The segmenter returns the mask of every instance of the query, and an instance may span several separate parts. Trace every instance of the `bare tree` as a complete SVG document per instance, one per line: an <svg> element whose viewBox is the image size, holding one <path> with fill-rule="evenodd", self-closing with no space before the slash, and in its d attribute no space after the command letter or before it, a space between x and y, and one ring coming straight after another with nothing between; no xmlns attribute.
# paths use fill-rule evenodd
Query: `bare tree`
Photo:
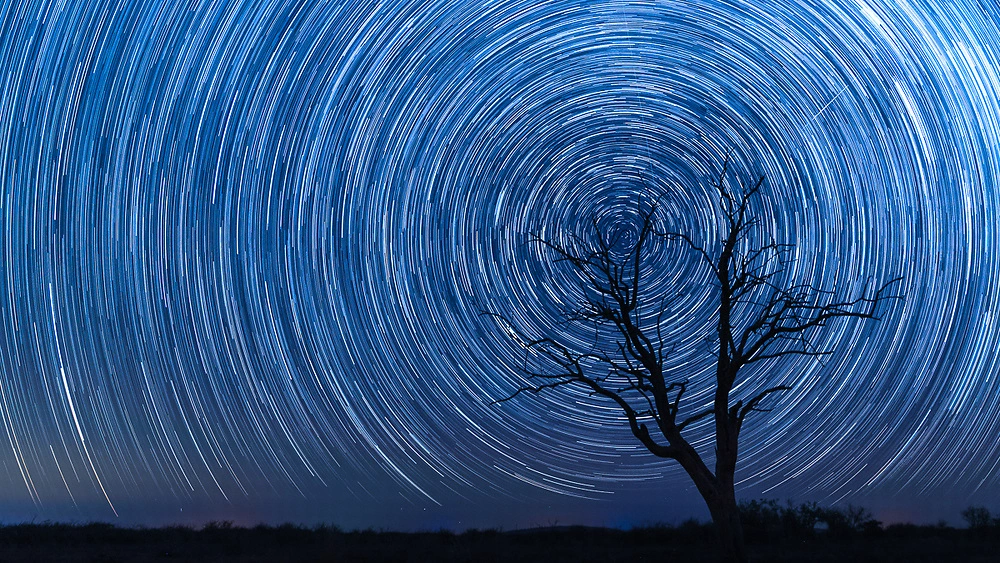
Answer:
<svg viewBox="0 0 1000 563"><path fill-rule="evenodd" d="M512 325L507 316L490 312L535 360L523 368L527 384L496 403L508 401L523 393L536 393L566 386L579 386L593 395L613 401L622 409L632 434L655 456L676 460L690 476L709 508L726 561L743 562L747 560L734 486L740 432L749 414L765 410L761 405L770 395L791 389L788 385L774 385L743 395L745 400L730 400L742 368L761 362L789 356L825 357L833 350L815 347L816 330L839 318L876 319L885 302L903 298L891 290L901 278L866 288L859 297L843 298L807 283L787 284L792 245L774 243L755 244L752 232L762 227L749 206L762 187L763 177L736 192L727 187L728 156L714 184L724 220L721 241L703 246L688 234L657 231L655 205L640 213L635 237L625 241L594 223L593 239L571 235L566 243L536 235L530 240L545 247L582 280L581 308L565 314L565 321L585 323L595 331L595 345L583 347L555 337L530 338ZM669 377L667 361L671 351L661 328L667 298L645 295L643 260L648 258L649 244L656 239L686 246L711 273L714 304L714 340L715 385L712 406L681 416L682 400L690 382ZM685 436L693 422L714 418L715 468L714 472ZM659 308L655 321L640 311Z"/></svg>

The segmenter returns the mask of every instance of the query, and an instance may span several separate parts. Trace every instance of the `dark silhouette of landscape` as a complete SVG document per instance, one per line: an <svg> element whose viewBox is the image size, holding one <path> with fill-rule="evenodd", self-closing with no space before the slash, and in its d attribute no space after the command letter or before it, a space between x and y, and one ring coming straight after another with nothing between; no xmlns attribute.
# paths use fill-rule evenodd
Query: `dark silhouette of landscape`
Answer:
<svg viewBox="0 0 1000 563"><path fill-rule="evenodd" d="M212 522L200 527L123 528L101 523L80 524L36 523L0 526L0 562L52 561L125 562L172 561L213 562L531 562L564 563L627 561L717 562L719 557L716 550L717 534L711 524L689 519L679 525L654 525L626 530L578 526L555 526L510 530L470 530L459 533L445 530L411 533L372 530L346 531L330 526L305 527L293 525L238 527L228 522ZM961 529L945 525L881 524L863 507L831 508L809 503L797 505L769 500L756 500L739 504L749 559L764 562L831 562L850 561L859 563L926 562L994 562L1000 545L1000 521L982 507L971 507L962 513L967 525Z"/></svg>

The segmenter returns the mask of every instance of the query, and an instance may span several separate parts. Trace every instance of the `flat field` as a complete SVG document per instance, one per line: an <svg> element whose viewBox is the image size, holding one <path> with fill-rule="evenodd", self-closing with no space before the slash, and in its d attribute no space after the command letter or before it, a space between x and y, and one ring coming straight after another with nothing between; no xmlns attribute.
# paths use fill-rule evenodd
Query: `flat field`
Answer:
<svg viewBox="0 0 1000 563"><path fill-rule="evenodd" d="M607 562L717 562L712 528L690 522L679 527L658 526L625 531L600 528L566 527L503 531L401 533L372 531L342 531L332 527L305 528L290 525L243 528L215 522L204 527L120 528L105 524L72 525L46 523L0 526L0 562L173 562L439 562L443 563L534 562L556 563ZM748 537L748 550L754 562L848 562L852 563L901 562L1000 562L1000 534L937 526L897 525L856 534L841 535L819 532L808 538Z"/></svg>

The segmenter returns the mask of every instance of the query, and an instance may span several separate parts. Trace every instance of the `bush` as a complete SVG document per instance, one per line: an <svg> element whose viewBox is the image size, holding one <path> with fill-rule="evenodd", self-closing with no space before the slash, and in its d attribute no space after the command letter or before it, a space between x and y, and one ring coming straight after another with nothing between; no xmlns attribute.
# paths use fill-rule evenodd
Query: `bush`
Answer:
<svg viewBox="0 0 1000 563"><path fill-rule="evenodd" d="M1000 522L998 519L993 518L990 512L987 508L979 506L971 506L961 512L961 516L966 522L970 530L983 530L997 526Z"/></svg>
<svg viewBox="0 0 1000 563"><path fill-rule="evenodd" d="M815 502L804 503L797 506L790 502L783 506L774 500L764 499L740 502L740 511L745 535L748 541L770 541L778 539L799 539L815 537L818 529L824 529L829 533L840 537L863 533L868 536L882 532L882 523L874 519L867 509L850 505L844 509L829 507L821 507Z"/></svg>

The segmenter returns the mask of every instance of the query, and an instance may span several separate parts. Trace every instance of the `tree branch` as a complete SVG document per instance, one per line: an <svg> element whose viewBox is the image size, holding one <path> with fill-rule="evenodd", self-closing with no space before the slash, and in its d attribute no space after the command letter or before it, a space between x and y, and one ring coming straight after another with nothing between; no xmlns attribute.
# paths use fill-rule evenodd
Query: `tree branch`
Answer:
<svg viewBox="0 0 1000 563"><path fill-rule="evenodd" d="M792 389L792 387L784 385L774 386L761 392L748 401L741 409L738 416L739 423L742 424L747 414L751 412L766 412L770 409L759 409L757 408L759 404L764 398L773 393L787 391Z"/></svg>

